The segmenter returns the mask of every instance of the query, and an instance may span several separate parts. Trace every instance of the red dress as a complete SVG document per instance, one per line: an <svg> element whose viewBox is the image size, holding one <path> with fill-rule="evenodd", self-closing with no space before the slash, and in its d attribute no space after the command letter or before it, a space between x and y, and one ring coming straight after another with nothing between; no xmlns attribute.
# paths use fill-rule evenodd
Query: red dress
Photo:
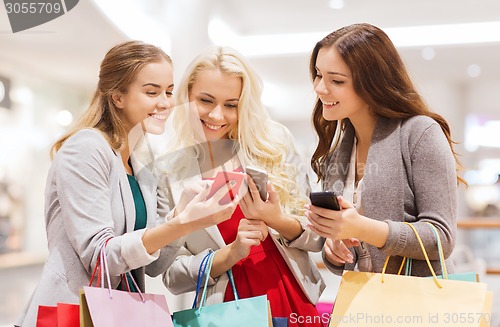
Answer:
<svg viewBox="0 0 500 327"><path fill-rule="evenodd" d="M236 287L240 298L245 298L263 295L267 294L268 299L270 302L272 317L288 317L290 326L323 326L319 315L314 305L310 303L276 246L270 235L258 246L252 246L249 255L234 265L232 269ZM245 217L239 206L238 206L230 219L219 224L218 228L226 244L232 243L236 238L240 220ZM224 299L225 302L235 300L230 283L228 283Z"/></svg>

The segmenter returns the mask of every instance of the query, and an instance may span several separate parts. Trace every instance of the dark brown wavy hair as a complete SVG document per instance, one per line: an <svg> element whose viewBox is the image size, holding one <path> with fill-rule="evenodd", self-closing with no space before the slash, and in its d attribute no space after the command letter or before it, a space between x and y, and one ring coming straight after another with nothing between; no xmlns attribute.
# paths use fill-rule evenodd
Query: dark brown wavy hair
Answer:
<svg viewBox="0 0 500 327"><path fill-rule="evenodd" d="M114 149L119 150L127 136L119 110L116 108L112 99L112 95L116 92L126 93L129 86L134 80L141 68L150 63L157 63L164 59L171 64L172 60L165 52L156 46L139 41L129 41L118 44L109 50L102 61L100 68L98 85L89 107L70 129L53 145L50 151L52 158L67 139L80 130L86 128L95 128L103 134Z"/></svg>
<svg viewBox="0 0 500 327"><path fill-rule="evenodd" d="M338 52L351 71L354 89L358 96L366 102L376 115L394 119L405 119L419 115L424 115L432 118L439 124L447 139L457 163L457 171L462 169L453 146L454 142L451 137L450 128L446 120L437 113L431 112L417 91L408 74L401 58L394 45L387 35L381 29L369 24L353 24L339 29L331 33L318 42L313 49L310 60L310 73L313 82L317 76L316 62L319 50L325 47L334 47ZM315 104L312 117L314 128L319 138L319 142L311 160L311 165L319 180L325 177L322 169L328 154L335 149L338 144L338 137L332 147L337 130L338 121L328 121L323 118L322 111L322 104L318 97ZM457 182L466 185L465 180L458 175Z"/></svg>

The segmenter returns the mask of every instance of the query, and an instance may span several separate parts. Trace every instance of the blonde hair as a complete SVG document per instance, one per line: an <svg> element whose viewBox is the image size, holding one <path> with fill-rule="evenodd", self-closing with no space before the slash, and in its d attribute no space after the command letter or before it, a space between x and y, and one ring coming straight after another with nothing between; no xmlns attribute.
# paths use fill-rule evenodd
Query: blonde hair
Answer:
<svg viewBox="0 0 500 327"><path fill-rule="evenodd" d="M189 93L201 70L218 70L229 76L236 76L242 79L242 90L238 106L238 126L229 132L229 139L235 141L240 150L239 155L244 165L251 165L267 170L270 179L275 188L283 208L301 209L307 199L300 199L296 177L299 172L298 168L286 163L286 159L284 154L292 152L297 155L292 136L286 127L272 119L261 101L262 83L260 78L241 54L229 47L212 47L193 60L187 69L177 89L176 103L181 105L174 110L172 118L175 132L172 138L172 150L196 145L194 131L197 127L192 124L196 120L190 119L189 100Z"/></svg>
<svg viewBox="0 0 500 327"><path fill-rule="evenodd" d="M150 63L154 63L165 60L171 64L172 60L165 52L156 46L144 43L140 41L128 41L115 46L108 51L101 63L99 77L98 85L90 105L84 113L66 133L59 139L55 143L51 149L51 158L60 149L66 140L81 129L90 128L100 131L106 138L112 148L120 150L127 136L122 118L119 110L116 108L112 99L112 95L116 92L126 93L130 84L136 77L141 68Z"/></svg>

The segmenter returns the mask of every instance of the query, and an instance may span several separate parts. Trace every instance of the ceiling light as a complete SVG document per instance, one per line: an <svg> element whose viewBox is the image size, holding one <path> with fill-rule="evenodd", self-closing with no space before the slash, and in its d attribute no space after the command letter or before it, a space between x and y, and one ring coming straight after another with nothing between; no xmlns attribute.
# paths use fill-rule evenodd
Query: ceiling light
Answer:
<svg viewBox="0 0 500 327"><path fill-rule="evenodd" d="M434 48L430 47L424 47L421 52L422 56L425 60L432 60L435 56L435 52Z"/></svg>
<svg viewBox="0 0 500 327"><path fill-rule="evenodd" d="M344 0L329 0L329 4L330 8L337 10L345 8L344 7Z"/></svg>
<svg viewBox="0 0 500 327"><path fill-rule="evenodd" d="M124 5L122 0L94 0L93 3L116 27L130 39L135 40L139 40L161 47L164 52L171 53L171 42L167 26L159 23L147 16L135 2L131 1Z"/></svg>
<svg viewBox="0 0 500 327"><path fill-rule="evenodd" d="M475 64L472 64L467 67L467 73L469 77L474 78L478 77L481 73L481 68L479 65Z"/></svg>
<svg viewBox="0 0 500 327"><path fill-rule="evenodd" d="M400 48L407 47L420 47L465 44L486 43L500 42L500 22L481 22L475 23L440 25L412 26L389 28L383 28L396 46ZM214 43L222 45L230 45L247 56L266 56L305 53L310 53L316 43L332 31L290 34L274 34L243 36L237 34L226 24L218 20L209 24L209 37Z"/></svg>

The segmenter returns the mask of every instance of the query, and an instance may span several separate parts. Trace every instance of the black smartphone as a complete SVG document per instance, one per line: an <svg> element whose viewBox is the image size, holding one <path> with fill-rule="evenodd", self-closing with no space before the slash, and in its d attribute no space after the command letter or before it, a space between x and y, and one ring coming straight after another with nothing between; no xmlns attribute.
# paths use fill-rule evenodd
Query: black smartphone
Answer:
<svg viewBox="0 0 500 327"><path fill-rule="evenodd" d="M267 189L267 185L268 177L267 172L261 169L253 167L247 166L245 171L253 180L257 187L259 191L260 196L263 201L266 201L268 196Z"/></svg>
<svg viewBox="0 0 500 327"><path fill-rule="evenodd" d="M324 191L322 192L312 192L310 193L310 197L311 203L315 206L332 210L340 210L340 207L337 200L337 196L334 192L328 191Z"/></svg>

